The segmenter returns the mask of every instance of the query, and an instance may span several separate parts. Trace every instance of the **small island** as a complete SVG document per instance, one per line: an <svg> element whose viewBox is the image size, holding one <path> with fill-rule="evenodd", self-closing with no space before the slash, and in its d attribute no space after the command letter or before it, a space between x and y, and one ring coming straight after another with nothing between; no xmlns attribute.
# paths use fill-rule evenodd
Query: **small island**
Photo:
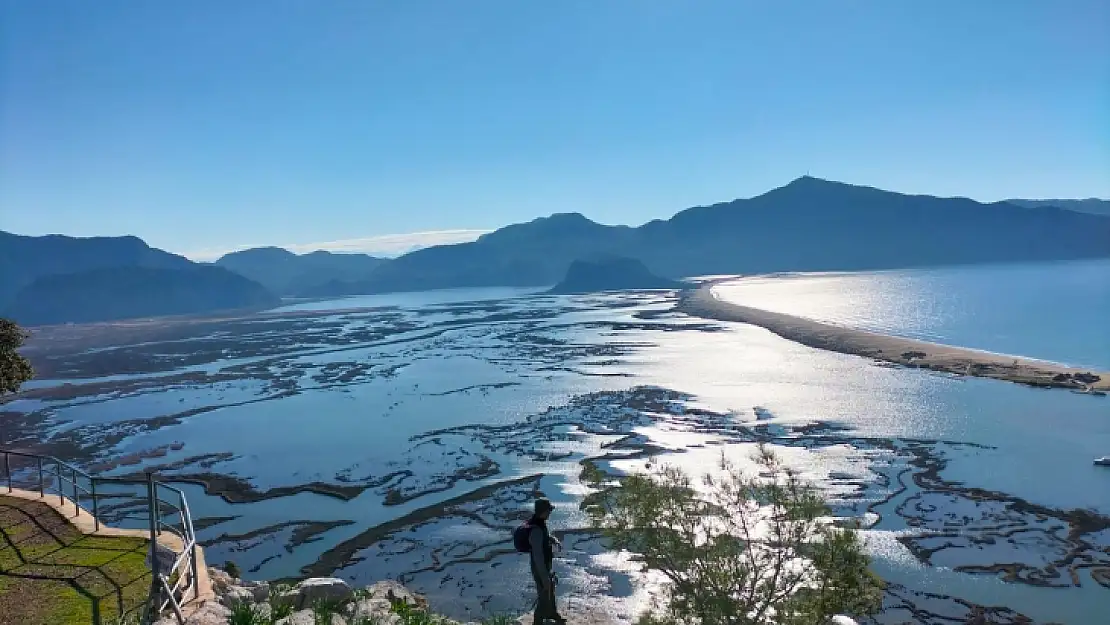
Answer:
<svg viewBox="0 0 1110 625"><path fill-rule="evenodd" d="M686 283L657 276L649 271L641 261L633 258L612 256L576 260L571 263L563 280L547 292L553 294L576 294L606 291L629 290L659 290L684 289L690 287Z"/></svg>

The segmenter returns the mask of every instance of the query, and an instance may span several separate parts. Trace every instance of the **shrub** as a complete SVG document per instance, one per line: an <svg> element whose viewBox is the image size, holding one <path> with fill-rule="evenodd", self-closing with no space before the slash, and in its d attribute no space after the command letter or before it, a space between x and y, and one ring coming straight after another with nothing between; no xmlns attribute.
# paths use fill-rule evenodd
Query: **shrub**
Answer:
<svg viewBox="0 0 1110 625"><path fill-rule="evenodd" d="M854 531L837 528L826 520L829 512L817 491L786 466L767 448L761 445L754 458L762 476L750 478L722 456L719 475L706 474L698 484L679 468L664 466L647 475L626 476L619 486L602 490L589 511L615 547L637 554L647 568L661 573L668 580L658 613L645 615L644 625L667 623L687 625L824 625L837 614L871 615L881 606L882 582L868 569L869 562Z"/></svg>
<svg viewBox="0 0 1110 625"><path fill-rule="evenodd" d="M240 569L236 563L230 560L229 560L224 563L222 569L232 577L237 579L241 579L242 574Z"/></svg>
<svg viewBox="0 0 1110 625"><path fill-rule="evenodd" d="M271 619L267 617L261 609L249 603L240 602L230 606L231 614L228 621L228 625L270 625Z"/></svg>

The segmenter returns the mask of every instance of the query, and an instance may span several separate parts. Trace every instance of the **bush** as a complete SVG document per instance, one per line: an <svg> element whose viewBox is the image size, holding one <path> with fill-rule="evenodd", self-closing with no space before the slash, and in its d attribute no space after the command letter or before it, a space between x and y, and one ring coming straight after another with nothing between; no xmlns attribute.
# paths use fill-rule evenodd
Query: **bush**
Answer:
<svg viewBox="0 0 1110 625"><path fill-rule="evenodd" d="M268 598L268 602L270 607L271 620L275 622L291 615L294 607L292 601L283 596L287 591L291 590L291 586L284 584L275 584L270 585Z"/></svg>
<svg viewBox="0 0 1110 625"><path fill-rule="evenodd" d="M32 367L26 359L17 352L29 334L13 322L7 319L0 319L0 395L18 392L22 384L30 380L33 375Z"/></svg>
<svg viewBox="0 0 1110 625"><path fill-rule="evenodd" d="M241 579L242 574L240 569L237 564L230 560L225 562L222 568L227 573L232 577L236 579Z"/></svg>
<svg viewBox="0 0 1110 625"><path fill-rule="evenodd" d="M748 477L722 456L719 475L704 475L699 485L680 469L664 466L647 475L633 475L594 497L589 511L616 548L635 553L647 568L662 573L668 583L657 614L644 615L643 623L697 625L825 625L837 614L872 615L881 606L882 582L868 569L869 562L854 531L834 527L827 519L828 511L818 493L778 460L771 450L761 446L755 457L762 477Z"/></svg>
<svg viewBox="0 0 1110 625"><path fill-rule="evenodd" d="M230 607L231 614L228 620L228 625L270 625L271 621L264 613L261 609L249 603L236 603Z"/></svg>

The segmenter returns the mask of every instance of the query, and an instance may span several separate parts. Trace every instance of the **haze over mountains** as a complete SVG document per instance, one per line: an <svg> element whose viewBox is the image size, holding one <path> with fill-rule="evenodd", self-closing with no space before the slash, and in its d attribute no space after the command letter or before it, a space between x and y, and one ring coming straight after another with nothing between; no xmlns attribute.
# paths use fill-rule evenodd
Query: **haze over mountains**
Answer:
<svg viewBox="0 0 1110 625"><path fill-rule="evenodd" d="M342 254L319 251L298 255L284 249L275 247L263 247L229 253L216 260L215 264L258 282L275 293L284 296L310 296L321 291L326 291L331 283L362 279L387 260L363 254Z"/></svg>
<svg viewBox="0 0 1110 625"><path fill-rule="evenodd" d="M1039 200L1017 199L1006 200L1007 202L1025 207L1038 207L1053 206L1070 210L1075 211L1101 215L1110 215L1110 200L1094 198L1086 199L1051 199Z"/></svg>
<svg viewBox="0 0 1110 625"><path fill-rule="evenodd" d="M257 248L227 255L209 266L149 247L135 237L77 239L63 236L27 237L0 232L0 311L25 324L89 321L273 305L280 296L330 296L477 286L549 286L562 280L574 261L605 255L640 261L646 273L630 270L623 275L672 279L703 274L876 269L987 262L1053 260L1110 257L1110 215L1098 214L1109 203L1099 200L1058 200L981 203L968 199L909 195L806 177L753 198L687 209L666 220L656 220L638 227L600 225L577 213L560 214L502 228L469 243L431 247L389 261L360 254L311 253L299 256L278 248ZM1060 202L1087 212L1057 207ZM603 287L621 289L619 282Z"/></svg>

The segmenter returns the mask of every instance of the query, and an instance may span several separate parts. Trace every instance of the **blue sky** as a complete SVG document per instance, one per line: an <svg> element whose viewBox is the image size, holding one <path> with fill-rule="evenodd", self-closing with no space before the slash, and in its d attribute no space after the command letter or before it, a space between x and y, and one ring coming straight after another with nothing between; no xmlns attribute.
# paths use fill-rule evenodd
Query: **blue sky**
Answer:
<svg viewBox="0 0 1110 625"><path fill-rule="evenodd" d="M690 206L752 196L804 174L904 191L992 200L1008 197L1110 197L1110 3L1100 0L879 2L829 1L786 2L613 0L565 1L238 1L0 0L0 228L25 234L137 235L158 247L200 258L250 245L396 252L414 245L471 238L477 232L555 212L577 211L604 223L640 224Z"/></svg>

